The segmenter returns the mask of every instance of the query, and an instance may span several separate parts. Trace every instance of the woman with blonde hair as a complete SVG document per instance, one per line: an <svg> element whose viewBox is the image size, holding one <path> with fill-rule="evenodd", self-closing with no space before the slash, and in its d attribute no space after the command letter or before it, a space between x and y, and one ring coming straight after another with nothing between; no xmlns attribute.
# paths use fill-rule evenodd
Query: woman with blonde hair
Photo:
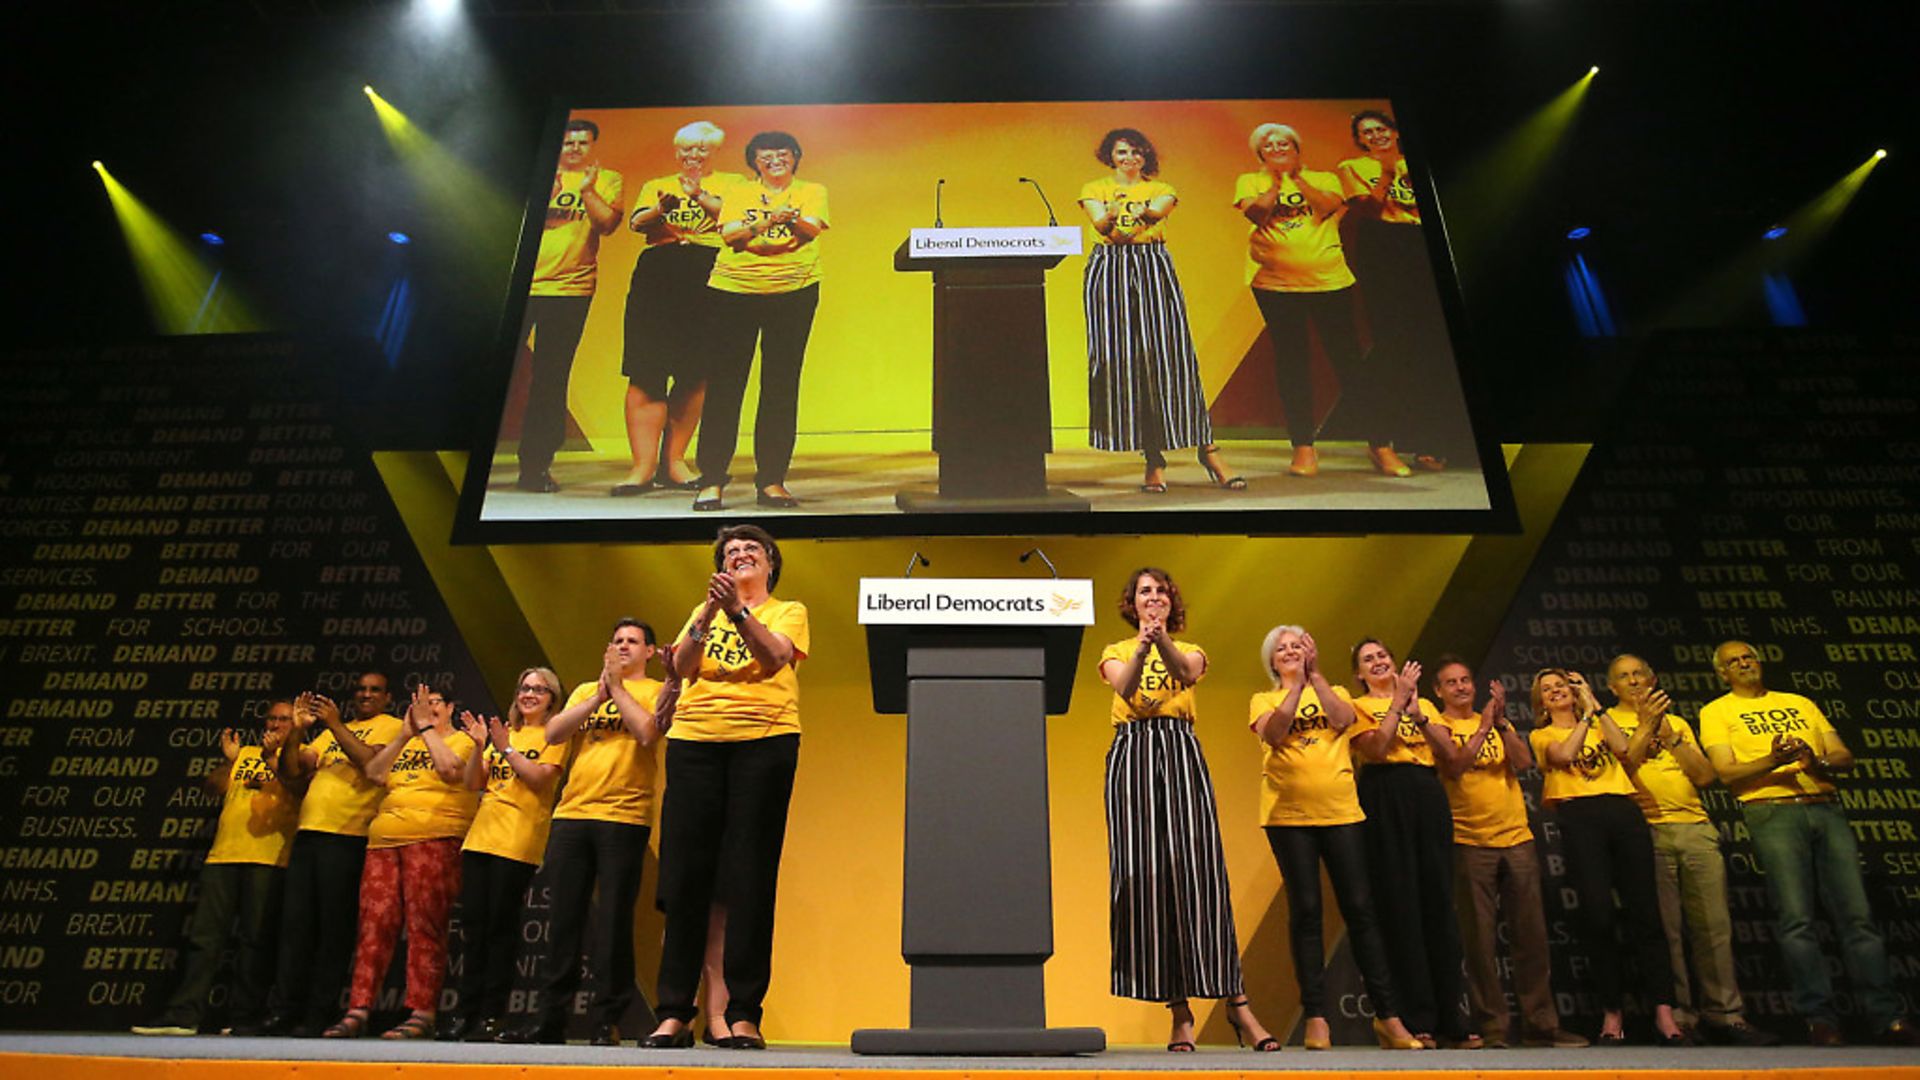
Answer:
<svg viewBox="0 0 1920 1080"><path fill-rule="evenodd" d="M1261 645L1261 664L1274 689L1254 695L1249 704L1250 726L1263 745L1261 821L1283 878L1289 908L1289 938L1301 1000L1304 1046L1311 1051L1331 1049L1325 988L1320 872L1325 867L1374 1010L1373 1031L1382 1049L1422 1049L1399 1018L1392 975L1369 884L1362 810L1356 792L1350 741L1361 730L1350 695L1324 678L1313 637L1299 625L1274 626Z"/></svg>
<svg viewBox="0 0 1920 1080"><path fill-rule="evenodd" d="M524 895L545 850L557 784L571 743L547 744L544 723L559 707L562 686L556 673L547 667L529 667L517 675L515 694L504 722L462 714L463 729L483 750L467 758L463 779L468 790L482 793L480 804L462 848L460 897L462 965L457 985L458 1012L439 1033L444 1040L497 1039L504 1029Z"/></svg>

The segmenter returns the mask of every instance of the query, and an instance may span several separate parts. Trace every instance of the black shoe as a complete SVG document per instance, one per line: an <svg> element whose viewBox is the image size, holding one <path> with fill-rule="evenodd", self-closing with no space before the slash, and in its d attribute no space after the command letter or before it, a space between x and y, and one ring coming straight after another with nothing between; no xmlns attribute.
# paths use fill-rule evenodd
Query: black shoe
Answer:
<svg viewBox="0 0 1920 1080"><path fill-rule="evenodd" d="M763 1035L745 1035L735 1034L730 1040L721 1044L723 1048L738 1050L765 1050L767 1045Z"/></svg>
<svg viewBox="0 0 1920 1080"><path fill-rule="evenodd" d="M498 1018L490 1018L470 1029L467 1035L467 1042L496 1043L501 1041L501 1036L507 1029L503 1021Z"/></svg>
<svg viewBox="0 0 1920 1080"><path fill-rule="evenodd" d="M436 1041L447 1042L459 1042L468 1040L471 1030L471 1022L469 1017L463 1014L453 1013L442 1017L436 1027L434 1037Z"/></svg>
<svg viewBox="0 0 1920 1080"><path fill-rule="evenodd" d="M513 485L518 491L541 493L552 493L560 491L561 487L545 469L536 474L521 474Z"/></svg>
<svg viewBox="0 0 1920 1080"><path fill-rule="evenodd" d="M710 498L697 498L692 504L691 509L696 512L716 512L724 509L723 497L724 493L723 487L718 485L703 485L703 489L710 488L716 493Z"/></svg>
<svg viewBox="0 0 1920 1080"><path fill-rule="evenodd" d="M690 1026L683 1024L679 1030L665 1034L656 1032L640 1040L638 1044L641 1048L652 1049L690 1049L694 1043L694 1035Z"/></svg>
<svg viewBox="0 0 1920 1080"><path fill-rule="evenodd" d="M1670 1035L1661 1033L1656 1030L1653 1037L1653 1045L1669 1048L1689 1047L1696 1044L1683 1030Z"/></svg>
<svg viewBox="0 0 1920 1080"><path fill-rule="evenodd" d="M761 489L756 492L756 504L762 507L777 509L790 509L797 508L800 504L799 500L790 494L780 494Z"/></svg>
<svg viewBox="0 0 1920 1080"><path fill-rule="evenodd" d="M1776 1046L1780 1042L1779 1038L1771 1033L1744 1022L1729 1024L1703 1023L1695 1030L1709 1041L1736 1046L1755 1048Z"/></svg>
<svg viewBox="0 0 1920 1080"><path fill-rule="evenodd" d="M1879 1041L1886 1045L1911 1047L1920 1046L1920 1030L1910 1020L1903 1018L1895 1021L1879 1034Z"/></svg>
<svg viewBox="0 0 1920 1080"><path fill-rule="evenodd" d="M624 482L613 486L610 491L611 497L630 497L643 495L655 489L657 485L652 480L642 483L636 483Z"/></svg>
<svg viewBox="0 0 1920 1080"><path fill-rule="evenodd" d="M618 1026L613 1024L603 1024L596 1028L589 1040L589 1045L600 1047L616 1047L622 1045L622 1039Z"/></svg>
<svg viewBox="0 0 1920 1080"><path fill-rule="evenodd" d="M225 1033L234 1037L259 1037L266 1034L263 1024L256 1021L246 1021L232 1024Z"/></svg>
<svg viewBox="0 0 1920 1080"><path fill-rule="evenodd" d="M286 1032L289 1037L296 1038L319 1038L328 1025L324 1021L309 1019L297 1024Z"/></svg>
<svg viewBox="0 0 1920 1080"><path fill-rule="evenodd" d="M297 1021L293 1016L283 1013L272 1013L260 1024L261 1034L271 1036L283 1036L289 1034L297 1025Z"/></svg>
<svg viewBox="0 0 1920 1080"><path fill-rule="evenodd" d="M1834 1048L1847 1046L1847 1042L1837 1024L1830 1020L1816 1019L1808 1021L1809 1045L1820 1048Z"/></svg>
<svg viewBox="0 0 1920 1080"><path fill-rule="evenodd" d="M494 1041L504 1044L536 1044L557 1045L565 1042L564 1030L536 1023L522 1027L501 1030Z"/></svg>

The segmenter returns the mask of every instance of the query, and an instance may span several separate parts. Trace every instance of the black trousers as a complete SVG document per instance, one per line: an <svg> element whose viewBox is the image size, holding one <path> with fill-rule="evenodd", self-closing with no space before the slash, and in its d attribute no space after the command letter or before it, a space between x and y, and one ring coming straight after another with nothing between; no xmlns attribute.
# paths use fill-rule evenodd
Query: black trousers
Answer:
<svg viewBox="0 0 1920 1080"><path fill-rule="evenodd" d="M544 863L551 897L550 970L540 989L536 1014L541 1028L553 1034L563 1030L584 967L593 973L595 990L586 1012L592 1027L616 1023L630 1006L637 988L634 976L633 926L650 826L603 821L559 819L552 822ZM582 932L589 948L583 956Z"/></svg>
<svg viewBox="0 0 1920 1080"><path fill-rule="evenodd" d="M358 930L359 890L367 844L366 837L302 830L295 833L287 866L275 991L277 1007L283 1014L311 1026L325 1026L338 1018L343 1007L341 1000L354 955Z"/></svg>
<svg viewBox="0 0 1920 1080"><path fill-rule="evenodd" d="M1375 913L1366 869L1365 844L1360 823L1332 826L1266 826L1264 831L1282 875L1289 908L1289 937L1304 1017L1325 1017L1323 918L1320 867L1324 865L1347 929L1348 937L1376 1016L1384 1018L1399 1014L1391 970Z"/></svg>
<svg viewBox="0 0 1920 1080"><path fill-rule="evenodd" d="M1360 349L1350 288L1329 292L1285 292L1253 288L1253 293L1274 350L1276 381L1286 414L1290 441L1294 446L1313 446L1318 432L1311 374L1310 328L1316 331L1339 384L1341 402L1346 403L1350 414L1357 409L1363 414L1362 428L1371 445L1385 445L1392 440L1377 430L1369 397L1372 392L1357 372Z"/></svg>
<svg viewBox="0 0 1920 1080"><path fill-rule="evenodd" d="M666 916L656 1013L662 1018L693 1020L711 905L717 901L727 909L723 974L730 998L725 1020L759 1023L771 975L771 950L778 870L799 748L798 734L734 742L669 741L666 760L667 782L662 809L660 905Z"/></svg>
<svg viewBox="0 0 1920 1080"><path fill-rule="evenodd" d="M1458 1040L1468 1033L1462 1003L1464 989L1463 960L1455 902L1451 809L1435 769L1415 764L1369 764L1362 768L1357 786L1363 812L1368 868L1400 1005L1408 1030Z"/></svg>
<svg viewBox="0 0 1920 1080"><path fill-rule="evenodd" d="M536 869L535 865L486 853L467 851L461 857L460 927L461 973L457 988L460 1012L476 1020L499 1019L506 1015L525 892Z"/></svg>
<svg viewBox="0 0 1920 1080"><path fill-rule="evenodd" d="M1372 345L1363 364L1375 390L1370 403L1383 431L1416 451L1463 458L1474 451L1464 397L1421 226L1374 221L1356 221L1346 253L1364 297Z"/></svg>
<svg viewBox="0 0 1920 1080"><path fill-rule="evenodd" d="M521 477L536 477L547 471L565 438L569 378L592 300L590 296L529 297L520 339L523 343L531 332L533 336L528 394L523 415L518 458Z"/></svg>
<svg viewBox="0 0 1920 1080"><path fill-rule="evenodd" d="M1640 989L1648 1006L1673 1003L1673 980L1654 871L1654 854L1650 829L1634 800L1625 795L1597 795L1564 800L1556 808L1567 871L1579 901L1576 923L1593 964L1595 995L1605 1008L1620 1008L1623 1001L1623 958L1630 955L1639 969ZM1624 948L1617 938L1617 927L1624 922L1629 939ZM1621 907L1617 915L1613 897L1617 891Z"/></svg>
<svg viewBox="0 0 1920 1080"><path fill-rule="evenodd" d="M788 293L768 294L740 294L714 290L713 358L695 457L704 486L726 484L731 478L729 470L736 448L741 410L757 342L761 359L760 393L754 433L755 483L758 489L785 482L796 438L799 386L805 352L819 298L818 284Z"/></svg>
<svg viewBox="0 0 1920 1080"><path fill-rule="evenodd" d="M208 997L218 974L222 953L229 940L234 943L234 968L228 1020L233 1025L254 1024L262 1018L273 971L275 941L284 871L273 865L231 863L205 865L199 879L199 897L190 922L182 965L182 979L163 1012L165 1022L197 1028L204 1018Z"/></svg>

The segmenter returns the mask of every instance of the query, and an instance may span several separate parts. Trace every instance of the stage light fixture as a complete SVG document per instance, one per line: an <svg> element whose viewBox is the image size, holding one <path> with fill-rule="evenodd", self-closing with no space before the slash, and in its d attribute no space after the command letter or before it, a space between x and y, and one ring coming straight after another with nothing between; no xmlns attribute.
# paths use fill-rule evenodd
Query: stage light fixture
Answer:
<svg viewBox="0 0 1920 1080"><path fill-rule="evenodd" d="M1590 235L1592 231L1590 227L1582 226L1577 226L1567 232L1566 237L1570 240L1576 241L1584 239Z"/></svg>
<svg viewBox="0 0 1920 1080"><path fill-rule="evenodd" d="M257 331L264 328L223 283L221 275L208 266L182 235L155 213L97 161L93 164L107 193L157 331L162 334L190 334Z"/></svg>
<svg viewBox="0 0 1920 1080"><path fill-rule="evenodd" d="M91 162L91 167L98 172L104 172L104 167L101 161L96 159Z"/></svg>
<svg viewBox="0 0 1920 1080"><path fill-rule="evenodd" d="M223 246L226 242L224 238L216 232L211 231L207 231L199 234L199 239L208 246L213 247Z"/></svg>
<svg viewBox="0 0 1920 1080"><path fill-rule="evenodd" d="M1599 73L1600 69L1598 65L1590 66L1587 77L1591 78Z"/></svg>
<svg viewBox="0 0 1920 1080"><path fill-rule="evenodd" d="M371 99L377 98L377 95L373 88L369 85L363 85L362 89L363 93Z"/></svg>
<svg viewBox="0 0 1920 1080"><path fill-rule="evenodd" d="M1888 153L1885 149L1876 149L1873 155L1874 160L1880 160L1885 158Z"/></svg>
<svg viewBox="0 0 1920 1080"><path fill-rule="evenodd" d="M410 244L411 240L410 236L404 232L396 231L391 231L386 235L391 243L402 246Z"/></svg>
<svg viewBox="0 0 1920 1080"><path fill-rule="evenodd" d="M1780 225L1774 225L1764 232L1762 239L1770 241L1777 240L1787 235L1790 231L1786 226Z"/></svg>

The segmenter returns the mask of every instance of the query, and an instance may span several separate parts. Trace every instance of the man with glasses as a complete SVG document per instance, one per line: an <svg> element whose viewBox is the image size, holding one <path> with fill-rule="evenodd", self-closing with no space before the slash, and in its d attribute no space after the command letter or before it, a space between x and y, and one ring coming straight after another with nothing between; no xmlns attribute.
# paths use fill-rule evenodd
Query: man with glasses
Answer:
<svg viewBox="0 0 1920 1080"><path fill-rule="evenodd" d="M370 824L385 790L365 777L361 769L385 745L402 736L403 721L388 712L392 699L385 674L369 670L356 679L352 704L354 720L344 722L334 701L314 693L301 694L294 704L294 736L285 739L277 759L278 777L293 791L302 793L299 821L288 858L273 1011L263 1026L266 1033L316 1037L337 1015L357 936L358 898ZM316 719L326 729L309 744L304 739Z"/></svg>
<svg viewBox="0 0 1920 1080"><path fill-rule="evenodd" d="M1765 689L1759 652L1749 643L1735 640L1722 643L1713 654L1715 671L1731 690L1700 710L1700 739L1716 772L1738 799L1777 914L1777 933L1795 1007L1807 1024L1812 1045L1826 1047L1844 1045L1826 961L1815 923L1816 894L1834 928L1853 990L1878 1039L1892 1045L1920 1046L1920 1030L1901 1014L1881 934L1873 922L1855 839L1836 794L1835 779L1853 766L1854 757L1819 708L1804 696Z"/></svg>

